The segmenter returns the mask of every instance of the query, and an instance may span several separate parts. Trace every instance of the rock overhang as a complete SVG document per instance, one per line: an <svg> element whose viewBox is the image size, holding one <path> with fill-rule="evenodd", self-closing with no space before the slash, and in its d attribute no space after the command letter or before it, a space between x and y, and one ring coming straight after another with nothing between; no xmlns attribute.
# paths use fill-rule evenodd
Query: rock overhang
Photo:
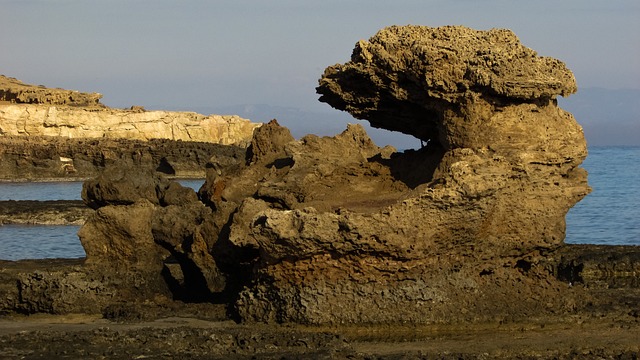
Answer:
<svg viewBox="0 0 640 360"><path fill-rule="evenodd" d="M148 231L140 236L151 249L160 246L182 261L184 279L178 289L218 296L221 291L234 301L233 310L242 321L322 323L414 323L469 322L552 313L565 305L557 295L563 286L545 266L545 254L563 244L566 211L588 193L586 174L579 166L586 155L586 143L580 127L570 114L558 108L552 97L576 91L573 75L555 60L540 60L532 50L522 47L511 32L499 30L483 32L460 27L430 28L409 26L384 29L369 41L357 43L351 63L328 67L318 89L324 100L378 126L433 140L435 145L399 153L374 145L361 126L350 126L336 137L307 136L297 141L274 120L255 131L245 158L237 164L213 157L199 197L177 209L159 205L147 206L122 205L122 227L128 226L128 211L144 220L145 211L160 214L165 221L146 221ZM519 64L516 56L490 67L460 60L464 54L504 54L503 46L522 56ZM184 213L185 228L198 230L175 232L171 221ZM417 47L419 43L431 44L440 41L432 52ZM484 42L470 43L463 35L468 33ZM559 71L546 81L541 73ZM472 64L480 75L470 76Z"/></svg>
<svg viewBox="0 0 640 360"><path fill-rule="evenodd" d="M506 29L476 30L461 26L428 27L412 26L392 26L381 30L367 41L358 41L349 62L328 67L322 76L316 89L321 96L320 100L340 110L347 111L356 118L368 120L373 127L403 132L423 140L440 140L443 119L448 116L445 112L461 113L466 105L479 97L498 107L508 104L529 103L545 104L559 95L567 96L577 91L575 76L560 60L540 56L533 50L523 45L512 31Z"/></svg>

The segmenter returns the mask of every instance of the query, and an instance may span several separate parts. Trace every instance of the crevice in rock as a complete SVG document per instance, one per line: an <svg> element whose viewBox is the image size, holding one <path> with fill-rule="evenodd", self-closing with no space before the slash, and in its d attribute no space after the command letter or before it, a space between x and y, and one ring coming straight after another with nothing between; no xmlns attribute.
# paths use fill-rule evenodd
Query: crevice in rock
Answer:
<svg viewBox="0 0 640 360"><path fill-rule="evenodd" d="M171 175L175 175L176 173L175 169L173 167L167 159L168 158L164 157L160 159L160 162L156 170L157 171L164 174Z"/></svg>
<svg viewBox="0 0 640 360"><path fill-rule="evenodd" d="M390 158L385 159L379 154L367 160L376 162L389 167L391 174L396 180L400 181L411 189L415 189L420 185L425 184L433 180L433 176L446 151L440 147L438 143L435 141L422 148L417 150L406 150L403 152L398 152L391 154Z"/></svg>

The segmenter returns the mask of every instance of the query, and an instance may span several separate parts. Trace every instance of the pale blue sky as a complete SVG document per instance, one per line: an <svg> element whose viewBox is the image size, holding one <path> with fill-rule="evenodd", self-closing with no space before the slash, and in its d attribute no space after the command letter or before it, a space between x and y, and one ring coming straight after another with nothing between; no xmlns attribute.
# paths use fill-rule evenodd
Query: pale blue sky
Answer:
<svg viewBox="0 0 640 360"><path fill-rule="evenodd" d="M315 91L317 80L326 66L348 60L354 45L359 39L367 39L382 27L395 24L415 24L433 26L460 24L479 29L510 28L519 36L522 42L542 55L560 58L574 71L580 88L598 87L610 89L640 88L640 0L569 0L557 1L469 0L393 1L357 0L299 1L289 0L263 1L115 0L0 0L0 73L31 83L104 93L104 104L116 107L140 105L150 108L167 108L218 107L241 104L265 104L317 111L330 111L328 105L319 103Z"/></svg>

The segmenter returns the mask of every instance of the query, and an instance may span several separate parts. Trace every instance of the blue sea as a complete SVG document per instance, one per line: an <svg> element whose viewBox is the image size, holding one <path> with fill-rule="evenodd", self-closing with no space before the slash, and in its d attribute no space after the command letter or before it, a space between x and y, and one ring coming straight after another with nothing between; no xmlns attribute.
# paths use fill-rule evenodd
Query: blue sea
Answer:
<svg viewBox="0 0 640 360"><path fill-rule="evenodd" d="M594 191L571 209L567 216L567 232L565 242L575 244L624 245L640 245L640 147L589 147L589 155L582 166L589 172L589 183ZM45 258L74 258L83 257L84 253L77 236L78 226L39 226L5 225L0 227L0 259L11 260ZM80 199L81 182L55 182L53 183L0 183L0 201L9 200L69 200ZM197 189L202 185L203 180L180 180L181 184Z"/></svg>

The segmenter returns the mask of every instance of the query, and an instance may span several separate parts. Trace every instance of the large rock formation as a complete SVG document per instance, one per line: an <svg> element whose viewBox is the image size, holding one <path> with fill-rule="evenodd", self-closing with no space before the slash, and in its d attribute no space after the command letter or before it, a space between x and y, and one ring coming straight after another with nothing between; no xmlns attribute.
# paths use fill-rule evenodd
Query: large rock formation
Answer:
<svg viewBox="0 0 640 360"><path fill-rule="evenodd" d="M211 115L207 116L191 112L155 111L146 111L140 107L133 107L127 110L109 108L99 103L100 94L92 93L88 94L75 91L37 87L24 84L14 79L0 76L0 135L41 136L50 136L70 138L122 138L134 140L164 139L216 143L228 145L233 144L246 144L255 128L260 125L234 115Z"/></svg>
<svg viewBox="0 0 640 360"><path fill-rule="evenodd" d="M183 298L235 299L234 312L243 321L313 323L433 323L506 322L561 313L568 316L583 302L594 301L587 293L571 288L567 277L558 276L553 252L563 244L566 211L589 192L585 171L578 167L587 153L582 130L573 117L556 106L555 97L576 91L572 74L557 60L542 58L520 44L514 34L506 30L477 31L461 27L432 28L411 26L384 28L368 42L359 42L350 63L327 68L318 88L322 100L386 129L402 131L428 142L424 148L397 153L391 147L378 148L358 124L333 137L307 136L297 141L274 121L256 130L243 160L214 155L207 166L207 180L197 198L162 180L140 180L127 173L114 173L85 185L84 200L97 211L80 232L87 254L87 263L103 270L122 267L146 274L145 279L168 279L174 294L191 294Z"/></svg>
<svg viewBox="0 0 640 360"><path fill-rule="evenodd" d="M524 317L568 307L565 299L553 295L567 288L541 265L545 252L563 244L566 211L589 192L585 171L578 167L587 154L583 132L572 116L556 106L555 96L572 94L577 88L572 73L558 60L538 57L536 53L520 44L516 36L508 30L477 31L462 27L435 28L410 26L385 28L369 40L357 43L350 63L328 67L320 81L321 100L369 121L372 125L413 135L429 143L415 155L405 154L386 159L366 150L366 140L350 144L363 155L358 166L337 162L335 167L365 169L364 175L352 169L346 173L355 177L326 188L335 198L327 197L323 208L313 203L323 191L304 192L305 186L292 186L315 176L320 184L334 172L323 169L335 159L330 154L347 152L329 146L310 152L320 159L310 162L294 150L301 145L288 145L280 162L294 164L278 183L264 183L256 191L257 196L268 189L271 206L255 215L247 233L262 254L253 284L241 294L237 309L246 320L318 323L359 322L416 322L470 321ZM387 201L391 192L379 187L385 179L385 174L396 189L403 182L406 188ZM287 187L302 192L289 200L271 195L287 193ZM352 205L348 195L370 205L365 209ZM384 166L374 172L374 163Z"/></svg>
<svg viewBox="0 0 640 360"><path fill-rule="evenodd" d="M85 263L0 263L0 313L88 313L101 311L105 318L123 321L180 315L277 323L333 324L326 327L312 327L212 324L180 319L110 331L96 330L51 333L49 337L30 330L8 335L11 355L44 342L43 355L110 354L127 357L175 354L193 356L256 354L268 357L494 358L535 357L574 358L626 358L637 354L640 248L563 245L565 212L589 191L585 172L578 167L586 154L583 134L571 115L556 107L555 97L576 90L571 73L559 61L538 57L506 30L476 31L461 27L430 28L409 26L383 29L368 42L359 42L351 62L330 67L320 81L322 100L382 127L411 134L429 143L420 149L398 153L391 147L378 148L358 124L333 137L306 136L297 141L274 120L256 130L243 156L217 152L207 161L207 181L197 194L150 171L113 168L83 186L83 200L96 210L79 233L88 256ZM344 335L348 352L341 338L323 336L327 330ZM139 352L126 344L145 343ZM305 352L292 352L292 346L305 348ZM330 347L319 352L318 341Z"/></svg>

